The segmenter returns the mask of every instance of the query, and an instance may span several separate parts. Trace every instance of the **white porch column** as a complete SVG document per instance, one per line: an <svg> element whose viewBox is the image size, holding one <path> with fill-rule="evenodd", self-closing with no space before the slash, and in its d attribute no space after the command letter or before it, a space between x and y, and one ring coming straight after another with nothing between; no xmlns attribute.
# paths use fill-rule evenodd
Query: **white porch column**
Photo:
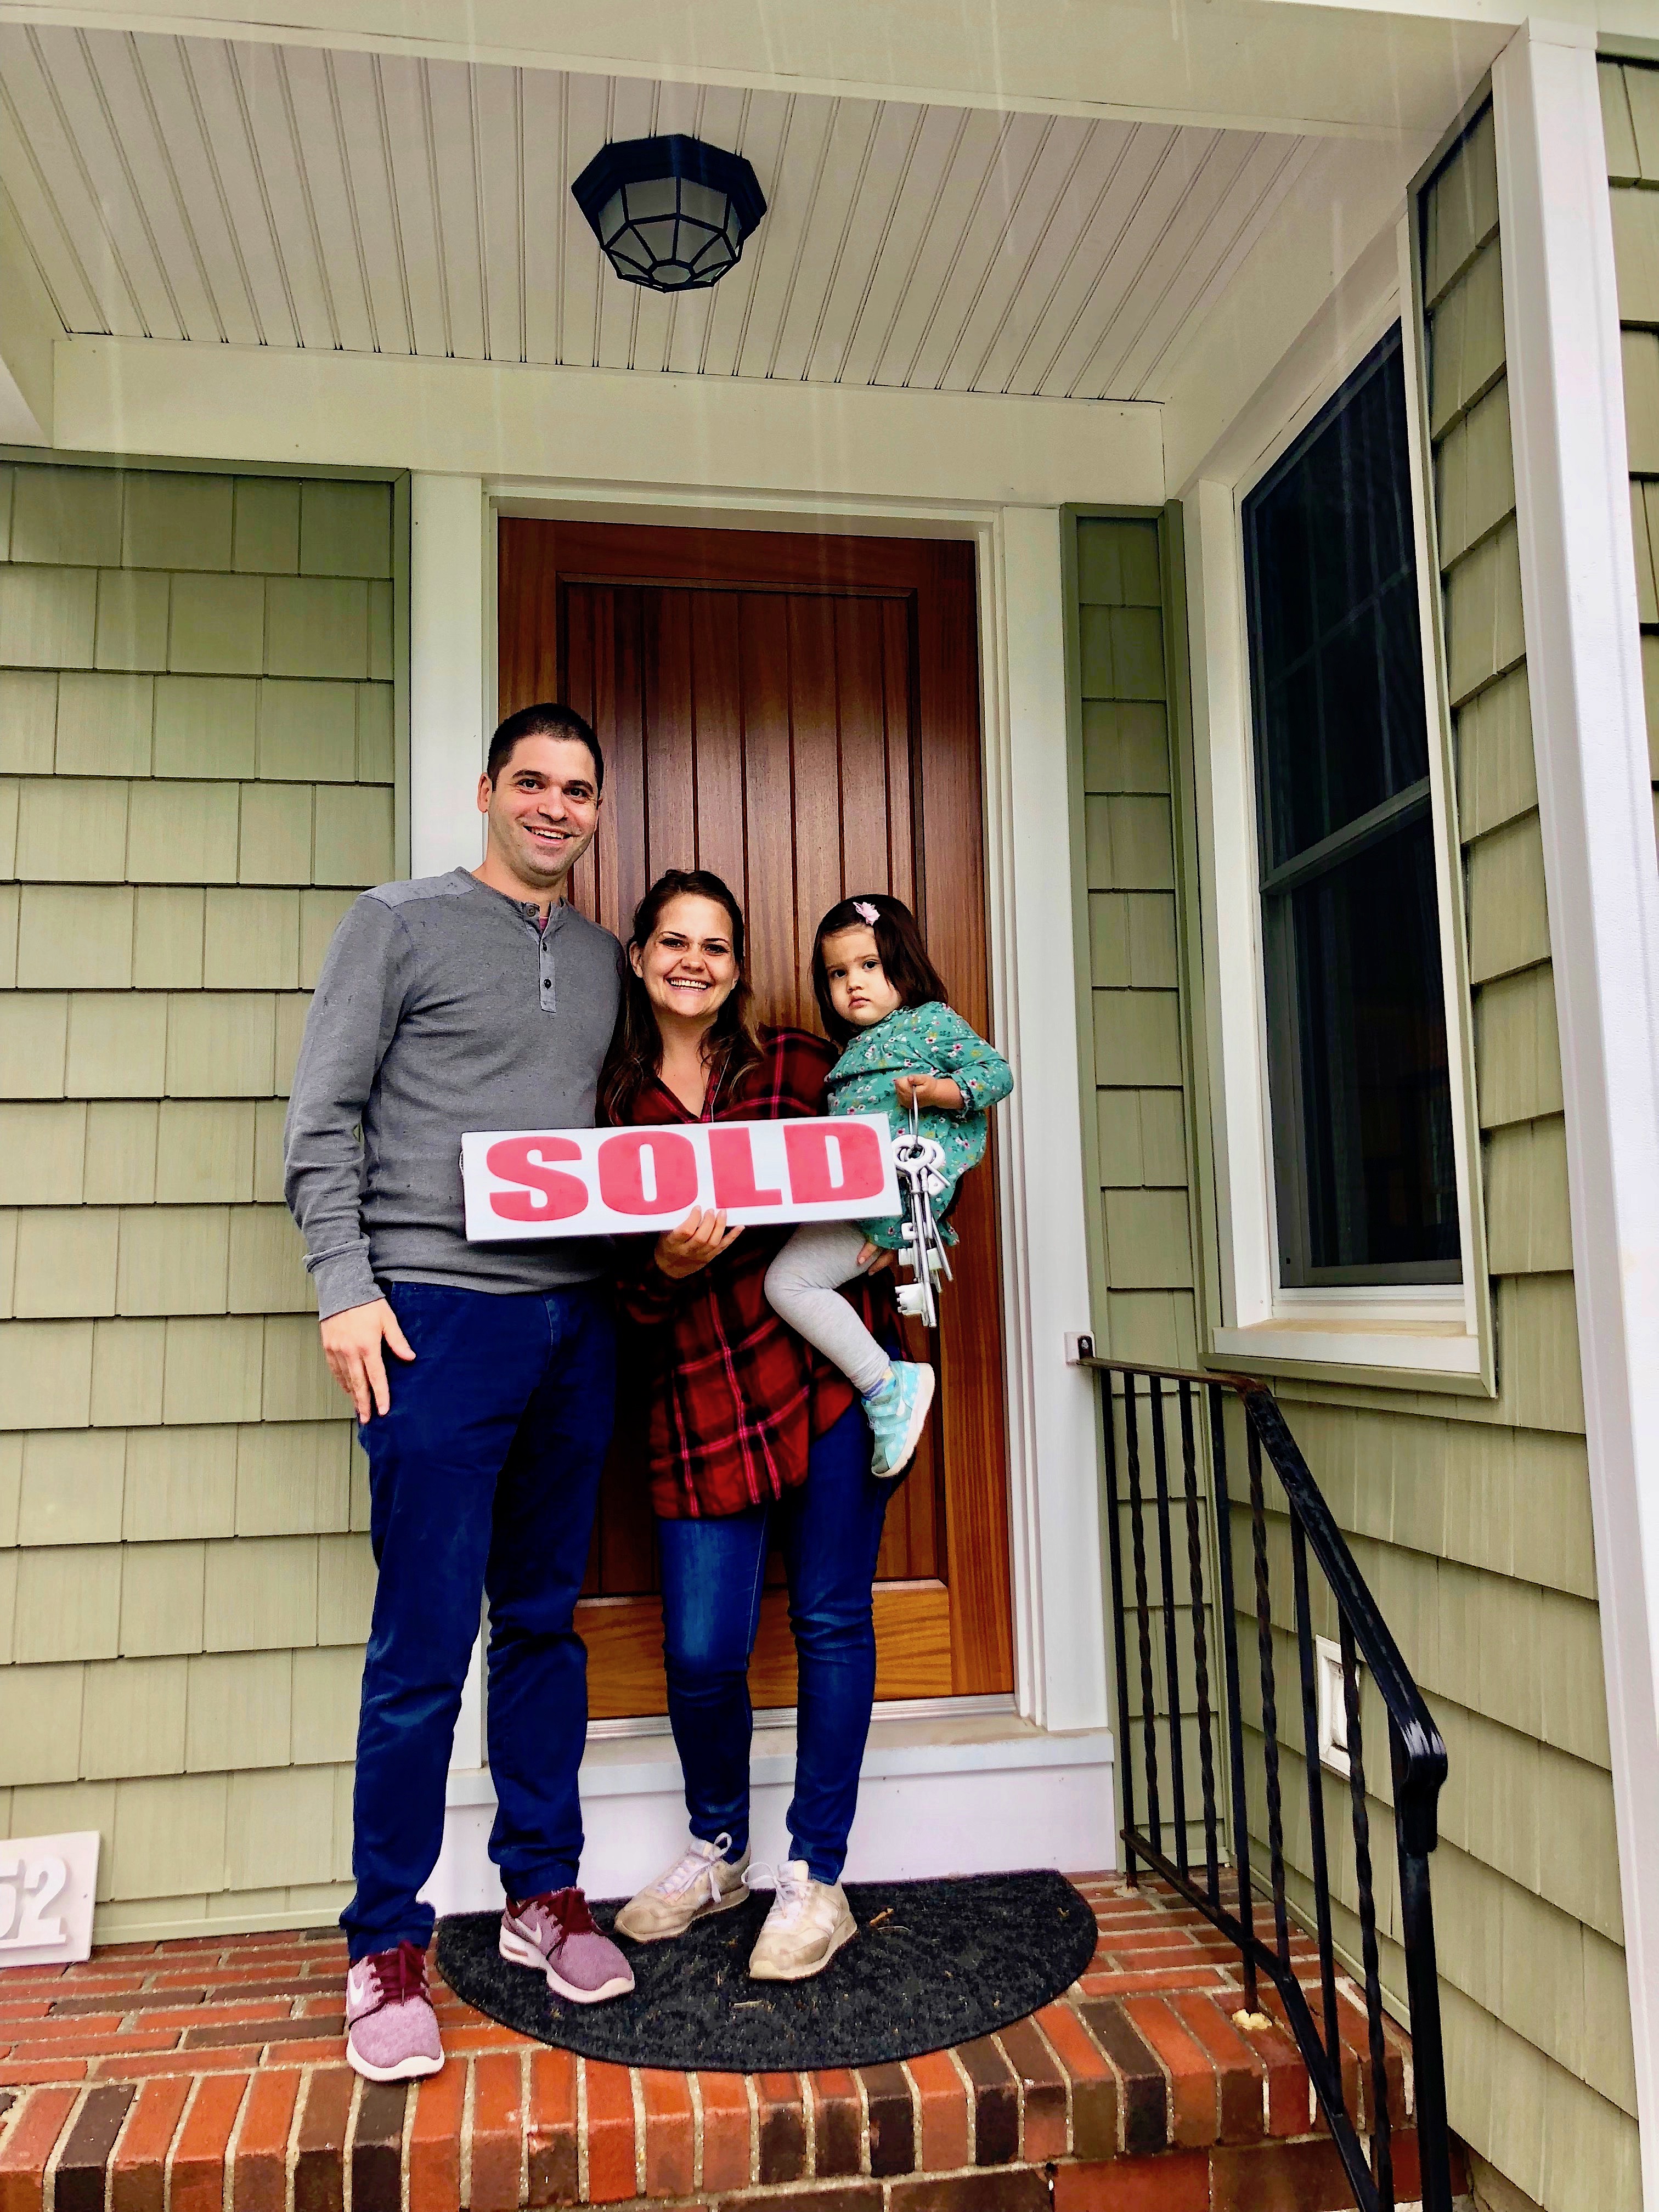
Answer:
<svg viewBox="0 0 1659 2212"><path fill-rule="evenodd" d="M1065 1364L1065 1334L1088 1329L1090 1311L1079 1078L1079 990L1073 929L1061 516L1057 508L1006 508L1002 530L1010 838L1005 989L1020 1079L1009 1109L1011 1201L1022 1223L1010 1254L1011 1422L1013 1425L1015 1578L1024 1705L1038 1725L1058 1732L1105 1728L1108 1714L1096 1397L1092 1374ZM1023 1330L1029 1354L1022 1364L1015 1337Z"/></svg>
<svg viewBox="0 0 1659 2212"><path fill-rule="evenodd" d="M486 703L491 694L486 621L494 597L485 590L489 546L482 482L479 477L416 472L411 480L410 690L410 874L417 877L478 864L483 854L482 822L475 806L476 783L484 757Z"/></svg>
<svg viewBox="0 0 1659 2212"><path fill-rule="evenodd" d="M1563 1074L1573 1254L1646 2202L1659 2205L1659 886L1640 665L1612 226L1593 29L1528 22L1493 66L1507 349L1526 641Z"/></svg>

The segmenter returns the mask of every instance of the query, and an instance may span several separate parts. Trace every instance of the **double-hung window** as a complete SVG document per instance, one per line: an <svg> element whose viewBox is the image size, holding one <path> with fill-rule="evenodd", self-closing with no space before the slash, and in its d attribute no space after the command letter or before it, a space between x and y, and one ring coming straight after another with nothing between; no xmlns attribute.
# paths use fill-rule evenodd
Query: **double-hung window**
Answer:
<svg viewBox="0 0 1659 2212"><path fill-rule="evenodd" d="M1430 757L1401 335L1396 325L1243 501L1245 596L1249 641L1270 1096L1281 1283L1285 1287L1453 1283L1461 1279L1458 1197L1431 802Z"/></svg>

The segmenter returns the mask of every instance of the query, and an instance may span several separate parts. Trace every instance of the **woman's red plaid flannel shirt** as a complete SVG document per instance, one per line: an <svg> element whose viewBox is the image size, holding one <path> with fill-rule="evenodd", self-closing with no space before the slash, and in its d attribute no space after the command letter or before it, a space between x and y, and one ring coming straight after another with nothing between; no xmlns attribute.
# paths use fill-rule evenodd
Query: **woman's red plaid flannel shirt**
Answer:
<svg viewBox="0 0 1659 2212"><path fill-rule="evenodd" d="M635 1344L648 1364L650 1399L647 1452L653 1508L659 1517L720 1517L774 1500L806 1478L808 1446L845 1413L856 1394L847 1379L788 1328L765 1300L763 1274L790 1231L747 1227L726 1253L693 1277L674 1283L656 1269L646 1239L623 1247L621 1302ZM691 1115L659 1079L646 1085L634 1105L635 1124L808 1117L822 1114L824 1080L836 1057L831 1046L804 1031L781 1029L762 1031L763 1059L729 1086L716 1083L700 1117ZM867 1322L890 1310L884 1276L849 1288ZM621 1372L629 1373L629 1347L624 1347Z"/></svg>

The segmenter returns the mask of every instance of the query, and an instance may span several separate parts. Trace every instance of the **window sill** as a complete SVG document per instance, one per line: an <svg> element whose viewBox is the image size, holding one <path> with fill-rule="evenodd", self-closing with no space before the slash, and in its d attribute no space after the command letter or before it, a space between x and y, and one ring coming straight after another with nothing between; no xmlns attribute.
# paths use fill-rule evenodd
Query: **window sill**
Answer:
<svg viewBox="0 0 1659 2212"><path fill-rule="evenodd" d="M1304 1318L1280 1315L1260 1324L1214 1329L1210 1352L1218 1364L1316 1374L1334 1370L1363 1370L1363 1379L1395 1381L1401 1387L1439 1387L1466 1390L1492 1388L1480 1341L1460 1312L1456 1319L1406 1320L1369 1315L1346 1319L1327 1315Z"/></svg>

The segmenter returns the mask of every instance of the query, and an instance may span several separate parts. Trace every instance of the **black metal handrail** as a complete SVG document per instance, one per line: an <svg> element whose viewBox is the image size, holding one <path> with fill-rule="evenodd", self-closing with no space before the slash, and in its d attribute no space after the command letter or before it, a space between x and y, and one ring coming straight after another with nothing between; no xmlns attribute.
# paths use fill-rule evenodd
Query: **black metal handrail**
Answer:
<svg viewBox="0 0 1659 2212"><path fill-rule="evenodd" d="M1428 1709L1270 1390L1249 1377L1159 1369L1091 1358L1102 1389L1127 1880L1135 1881L1137 1859L1154 1869L1240 1948L1247 2010L1257 2010L1259 1972L1270 1978L1305 2063L1361 2212L1394 2212L1395 2200L1377 1934L1358 1668L1367 1668L1388 1716L1423 2212L1452 2212L1443 2058L1428 1858L1437 1842L1437 1801L1448 1769L1445 1749ZM1317 1706L1317 1665L1309 1576L1310 1553L1334 1601L1339 1629L1370 2083L1364 2094L1365 2142L1345 2087ZM1291 1956L1263 1453L1279 1481L1289 1524L1322 2022L1316 2021ZM1245 1747L1224 1412L1228 1397L1241 1404L1245 1423L1273 1943L1257 1936L1252 1840L1246 1805ZM1219 1715L1211 1684L1196 1406L1207 1403L1223 1682ZM1202 1868L1195 1872L1188 1819L1179 1658L1188 1641L1197 1721ZM1135 1630L1147 1820L1138 1823L1131 1746L1128 1622ZM1224 1890L1216 1732L1224 1728L1236 1899ZM1154 1613L1159 1612L1165 1680L1167 1767L1161 1768L1154 1662ZM1142 1423L1150 1430L1158 1592L1149 1571ZM1188 1588L1184 1601L1176 1592L1173 1513L1183 1509ZM1178 1431L1182 1491L1171 1491L1170 1417ZM1172 1852L1165 1847L1161 1773L1167 1772ZM1132 1589L1126 1596L1123 1521L1127 1514Z"/></svg>

